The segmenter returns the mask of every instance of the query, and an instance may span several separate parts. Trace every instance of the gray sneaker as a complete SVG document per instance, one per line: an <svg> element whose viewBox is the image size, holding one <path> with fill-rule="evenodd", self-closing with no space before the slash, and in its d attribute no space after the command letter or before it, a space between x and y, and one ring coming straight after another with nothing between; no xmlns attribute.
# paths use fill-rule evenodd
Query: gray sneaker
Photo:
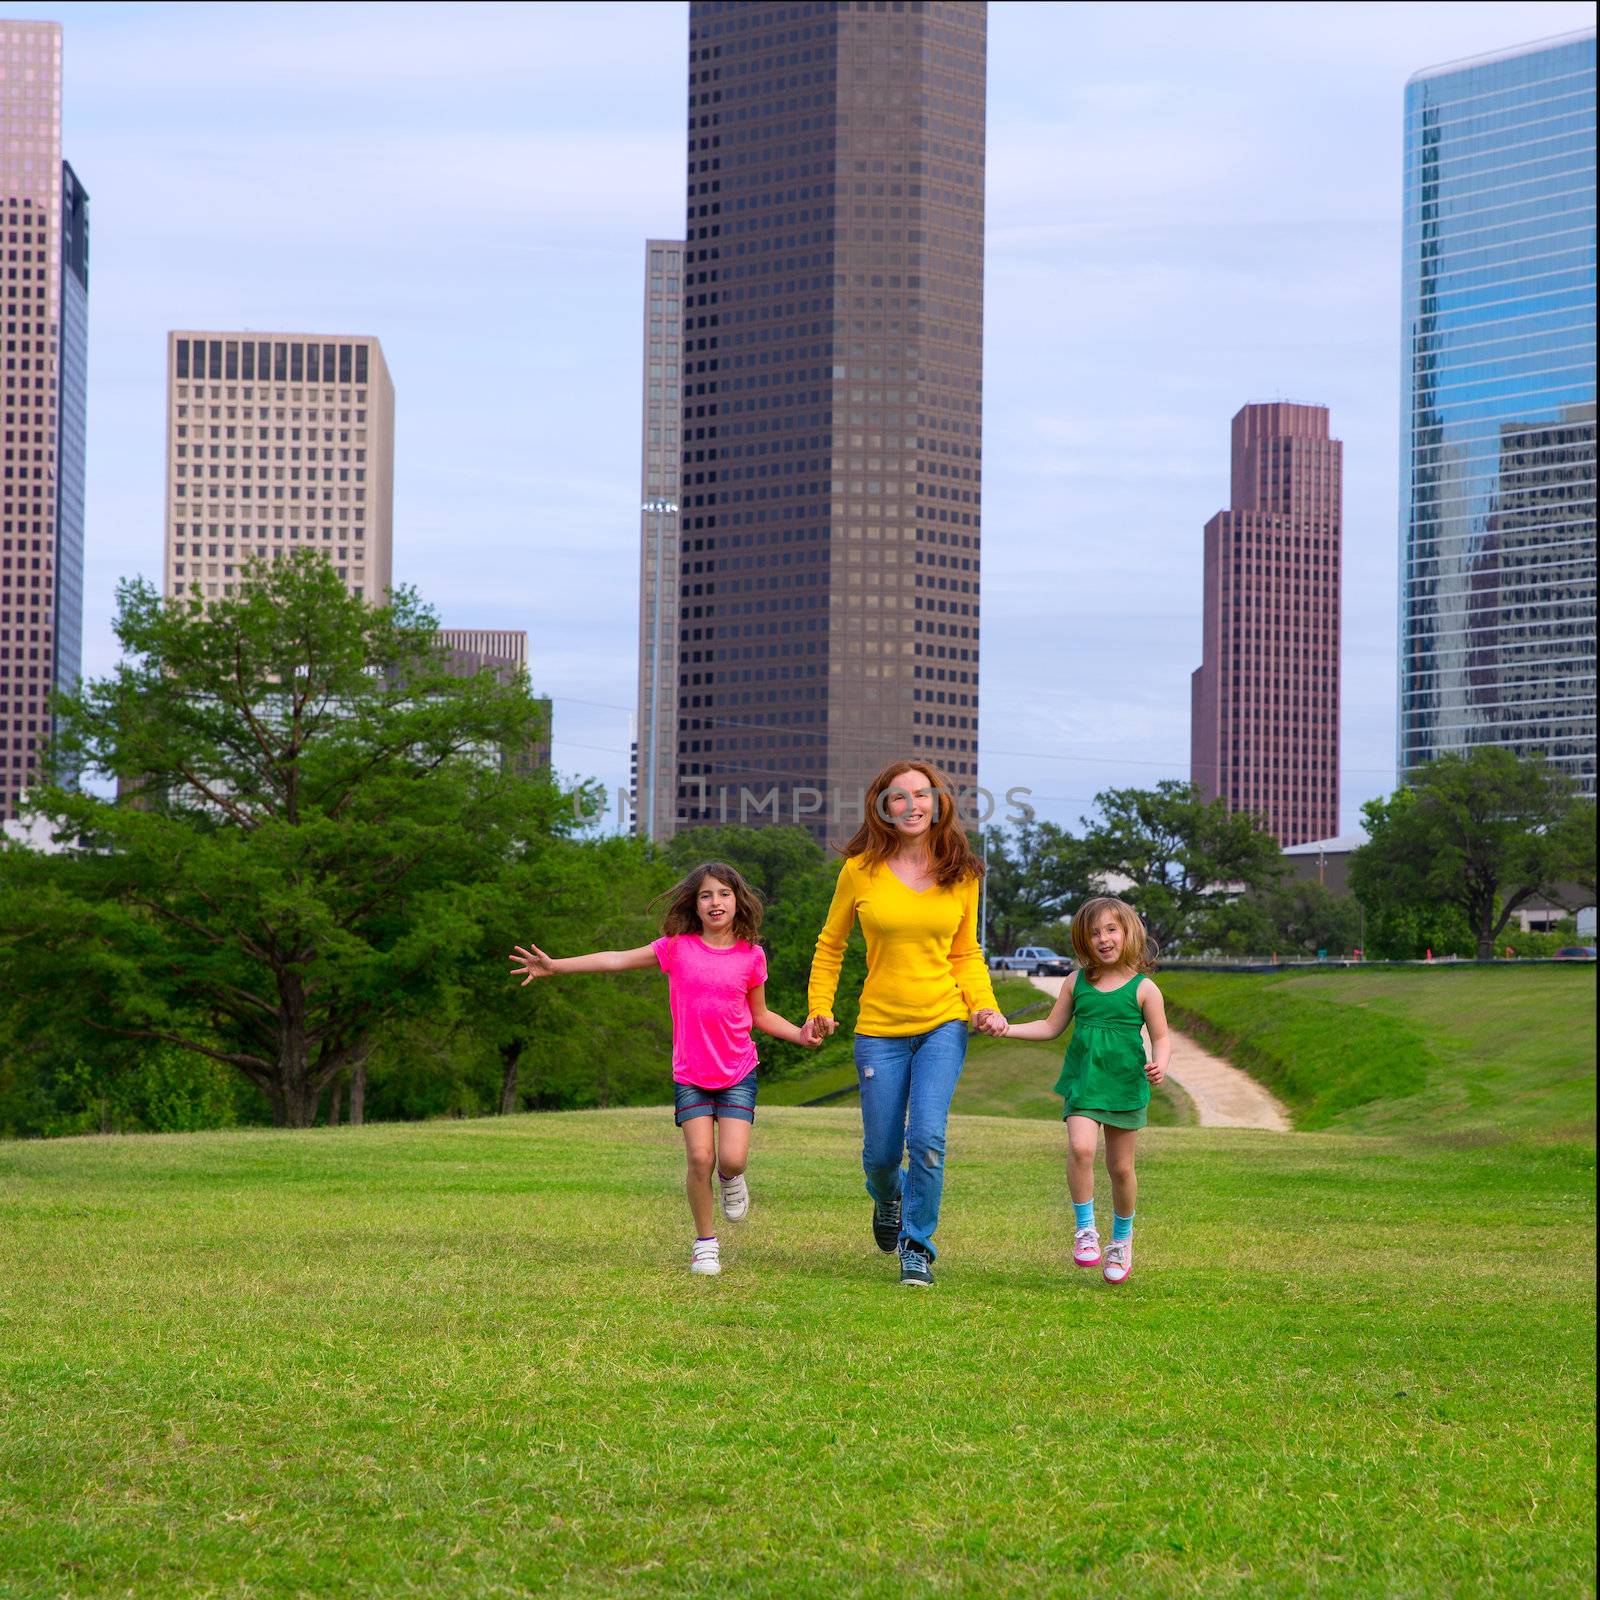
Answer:
<svg viewBox="0 0 1600 1600"><path fill-rule="evenodd" d="M874 1201L872 1217L872 1231L877 1248L886 1253L894 1252L898 1246L902 1221L902 1200L898 1197L889 1203Z"/></svg>
<svg viewBox="0 0 1600 1600"><path fill-rule="evenodd" d="M934 1281L930 1256L922 1246L908 1239L900 1248L900 1286L931 1287Z"/></svg>

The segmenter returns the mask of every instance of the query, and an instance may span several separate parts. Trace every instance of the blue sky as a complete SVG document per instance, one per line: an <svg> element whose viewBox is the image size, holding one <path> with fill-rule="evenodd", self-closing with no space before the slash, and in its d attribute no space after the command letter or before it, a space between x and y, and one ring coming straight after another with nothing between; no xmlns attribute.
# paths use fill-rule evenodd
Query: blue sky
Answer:
<svg viewBox="0 0 1600 1600"><path fill-rule="evenodd" d="M165 330L181 326L369 332L381 336L398 392L395 567L454 626L526 628L535 687L555 696L558 769L625 782L636 660L640 243L681 231L686 5L587 4L514 6L68 5L42 13L65 25L64 151L91 194L93 225L85 671L103 674L116 658L110 623L118 577L161 574ZM1346 451L1343 826L1393 783L1401 92L1416 68L1588 26L1593 8L1574 3L1070 6L998 1L990 6L982 782L995 792L1026 785L1043 816L1074 824L1100 788L1188 775L1189 672L1199 663L1201 528L1228 499L1228 420L1243 402L1284 397L1327 404Z"/></svg>

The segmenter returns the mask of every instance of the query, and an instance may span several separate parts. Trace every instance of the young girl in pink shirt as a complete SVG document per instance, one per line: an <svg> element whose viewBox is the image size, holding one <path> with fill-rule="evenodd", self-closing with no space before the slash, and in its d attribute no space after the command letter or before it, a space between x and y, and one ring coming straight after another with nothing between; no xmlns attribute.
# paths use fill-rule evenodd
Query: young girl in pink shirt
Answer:
<svg viewBox="0 0 1600 1600"><path fill-rule="evenodd" d="M724 1218L733 1221L746 1217L750 1202L745 1174L757 1089L757 1056L751 1029L811 1048L816 1043L807 1032L766 1008L766 957L756 941L762 915L760 898L737 870L719 861L698 865L668 893L661 938L640 948L556 959L534 946L514 948L511 973L527 982L560 974L623 971L656 966L667 975L673 1034L674 1121L683 1131L687 1166L686 1189L696 1232L689 1270L712 1276L721 1271L710 1180L717 1171Z"/></svg>

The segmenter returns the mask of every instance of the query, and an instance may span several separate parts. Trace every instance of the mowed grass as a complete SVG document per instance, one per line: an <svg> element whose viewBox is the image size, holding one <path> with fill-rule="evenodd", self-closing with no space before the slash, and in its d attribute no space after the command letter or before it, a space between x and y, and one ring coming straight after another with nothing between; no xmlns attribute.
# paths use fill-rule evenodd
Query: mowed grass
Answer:
<svg viewBox="0 0 1600 1600"><path fill-rule="evenodd" d="M856 1109L765 1110L755 1133L751 1218L725 1230L727 1271L715 1281L689 1277L678 1136L663 1110L584 1113L461 1123L54 1142L0 1146L0 1591L7 1596L1069 1596L1575 1596L1594 1592L1594 1150L1579 1144L1153 1128L1143 1139L1136 1275L1116 1291L1068 1264L1059 1125L1025 1118L954 1118L937 1287L903 1292L868 1236Z"/></svg>
<svg viewBox="0 0 1600 1600"><path fill-rule="evenodd" d="M973 1035L953 1103L955 1114L1023 1117L1061 1122L1063 1103L1055 1090L1070 1032L1050 1044L994 1040L982 1035ZM826 1061L811 1072L762 1085L761 1104L796 1106L828 1097L835 1105L856 1104L857 1072L847 1046L830 1044ZM995 994L1003 1011L1016 1020L1036 1021L1048 1014L1052 998L1022 979L996 979ZM1175 1082L1168 1081L1153 1092L1148 1113L1152 1126L1184 1126L1198 1121L1193 1101Z"/></svg>
<svg viewBox="0 0 1600 1600"><path fill-rule="evenodd" d="M1317 969L1266 976L1168 971L1159 976L1173 1021L1272 1088L1294 1110L1297 1127L1400 1132L1416 1127L1594 1139L1596 1099L1596 971L1591 964L1477 967L1442 964L1425 969Z"/></svg>

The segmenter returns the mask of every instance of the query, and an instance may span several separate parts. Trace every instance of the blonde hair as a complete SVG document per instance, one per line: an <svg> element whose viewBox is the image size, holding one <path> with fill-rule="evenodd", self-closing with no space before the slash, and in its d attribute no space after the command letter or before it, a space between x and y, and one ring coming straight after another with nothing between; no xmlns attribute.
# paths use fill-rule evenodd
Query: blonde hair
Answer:
<svg viewBox="0 0 1600 1600"><path fill-rule="evenodd" d="M1095 921L1107 911L1115 917L1124 934L1122 963L1137 972L1153 972L1158 951L1155 942L1150 939L1136 910L1124 900L1108 896L1098 896L1085 901L1074 913L1071 925L1071 943L1078 965L1092 978L1102 968L1093 948L1090 936Z"/></svg>

